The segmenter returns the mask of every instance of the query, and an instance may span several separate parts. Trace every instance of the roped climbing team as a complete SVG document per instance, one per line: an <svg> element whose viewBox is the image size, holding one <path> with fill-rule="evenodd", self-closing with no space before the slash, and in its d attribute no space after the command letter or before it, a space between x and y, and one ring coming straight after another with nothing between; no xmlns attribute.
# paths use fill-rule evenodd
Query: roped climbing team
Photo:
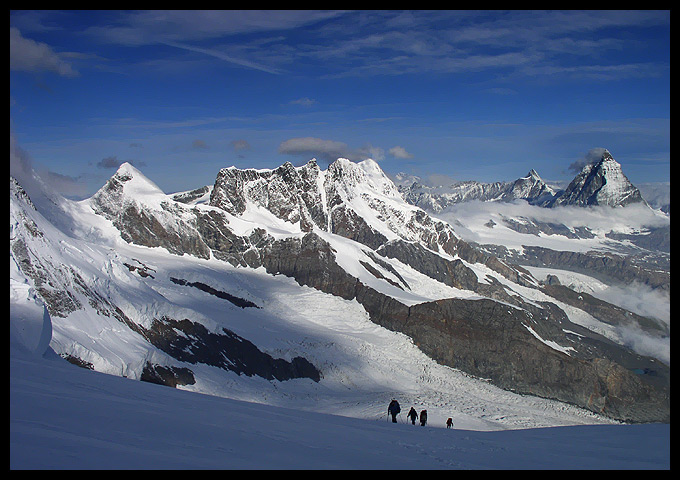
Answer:
<svg viewBox="0 0 680 480"><path fill-rule="evenodd" d="M427 422L427 409L422 409L419 415L412 406L409 412L408 411L407 417L411 422L414 426L417 419L419 419L421 426L425 426ZM397 416L401 411L400 405L396 399L392 399L388 407L388 415L390 415L393 423L397 423ZM448 418L446 422L447 428L451 428L453 424L452 418Z"/></svg>

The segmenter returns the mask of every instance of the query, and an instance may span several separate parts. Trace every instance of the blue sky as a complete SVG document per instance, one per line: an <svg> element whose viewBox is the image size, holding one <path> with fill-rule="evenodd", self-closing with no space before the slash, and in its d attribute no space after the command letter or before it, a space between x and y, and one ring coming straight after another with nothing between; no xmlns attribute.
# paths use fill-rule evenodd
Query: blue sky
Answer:
<svg viewBox="0 0 680 480"><path fill-rule="evenodd" d="M168 193L212 184L220 167L274 168L288 161L299 166L315 156L323 168L338 155L358 161L373 157L389 175L404 172L427 178L443 174L454 180L511 181L534 169L548 181L570 181L592 148L607 148L633 183L670 182L670 11L303 11L10 11L10 136L21 160L28 161L62 193L76 198L91 194L101 186L121 162L130 161Z"/></svg>

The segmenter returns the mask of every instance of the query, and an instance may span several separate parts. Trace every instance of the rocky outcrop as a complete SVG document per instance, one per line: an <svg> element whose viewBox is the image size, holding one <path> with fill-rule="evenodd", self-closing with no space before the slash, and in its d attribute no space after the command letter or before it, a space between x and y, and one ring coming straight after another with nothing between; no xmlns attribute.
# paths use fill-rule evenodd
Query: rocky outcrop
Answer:
<svg viewBox="0 0 680 480"><path fill-rule="evenodd" d="M636 328L660 337L665 337L670 335L670 328L665 324L652 318L642 316L592 296L584 292L577 292L565 286L560 285L558 280L554 278L543 287L543 291L553 298L587 312L594 317L604 323L610 325Z"/></svg>
<svg viewBox="0 0 680 480"><path fill-rule="evenodd" d="M611 232L605 235L609 238L620 240L627 240L641 248L652 251L664 252L665 253L670 254L671 239L670 236L670 225L659 227L648 227L647 230L644 234L629 234L617 232Z"/></svg>
<svg viewBox="0 0 680 480"><path fill-rule="evenodd" d="M637 263L634 258L619 255L600 252L581 252L561 251L535 246L525 246L521 257L516 260L526 265L549 266L558 269L564 269L586 274L607 281L614 281L626 284L636 282L646 285L651 288L670 293L670 271L656 268L646 268Z"/></svg>
<svg viewBox="0 0 680 480"><path fill-rule="evenodd" d="M183 367L165 366L152 364L151 362L147 362L145 365L139 380L162 385L170 386L175 388L179 385L191 385L196 384L194 374L190 369Z"/></svg>
<svg viewBox="0 0 680 480"><path fill-rule="evenodd" d="M246 299L241 298L224 291L215 288L202 282L193 282L178 278L170 277L170 281L176 284L192 287L222 299L226 300L235 305L241 308L259 308L256 304Z"/></svg>
<svg viewBox="0 0 680 480"><path fill-rule="evenodd" d="M589 228L583 226L570 228L565 225L560 223L540 221L536 219L532 219L524 217L520 217L510 218L502 215L503 224L509 228L520 233L540 236L540 234L553 235L560 235L565 237L574 239L583 238L594 238L595 236Z"/></svg>
<svg viewBox="0 0 680 480"><path fill-rule="evenodd" d="M489 300L466 301L456 298L413 306L402 326L424 352L442 363L491 381L502 388L568 402L618 419L630 421L670 421L670 394L667 388L659 388L632 372L633 367L648 366L667 378L669 374L667 367L650 359L633 355L569 322L565 315L555 309L541 311L525 304L521 310ZM620 354L620 364L608 359L616 349ZM587 335L577 340L563 330ZM390 322L389 318L383 317L383 321Z"/></svg>
<svg viewBox="0 0 680 480"><path fill-rule="evenodd" d="M177 360L193 364L199 363L213 366L249 376L256 375L271 380L285 381L295 378L310 378L316 382L320 381L320 372L308 361L301 357L296 357L289 361L274 358L258 349L253 343L224 328L221 333L210 332L201 324L187 319L177 320L166 317L155 319L149 329L142 328L144 336L155 346Z"/></svg>
<svg viewBox="0 0 680 480"><path fill-rule="evenodd" d="M299 223L303 231L309 231L313 224L320 228L326 228L328 221L321 192L318 187L320 170L315 161L311 161L303 167L295 168L289 161L275 170L264 170L227 168L219 170L210 198L210 204L232 214L237 215L244 213L248 203L268 210L277 217L292 223Z"/></svg>

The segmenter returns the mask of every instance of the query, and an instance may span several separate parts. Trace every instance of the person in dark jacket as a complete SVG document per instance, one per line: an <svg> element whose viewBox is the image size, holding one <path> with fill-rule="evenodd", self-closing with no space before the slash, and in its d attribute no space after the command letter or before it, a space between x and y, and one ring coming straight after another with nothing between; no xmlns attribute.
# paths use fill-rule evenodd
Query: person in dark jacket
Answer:
<svg viewBox="0 0 680 480"><path fill-rule="evenodd" d="M398 402L394 399L390 402L388 409L388 414L392 415L392 421L393 423L397 423L397 421L396 417L399 412L400 414L400 406Z"/></svg>
<svg viewBox="0 0 680 480"><path fill-rule="evenodd" d="M416 411L412 406L410 410L408 413L407 417L411 420L413 426L414 424L415 426L415 422L418 417L418 415Z"/></svg>
<svg viewBox="0 0 680 480"><path fill-rule="evenodd" d="M420 413L420 424L421 426L425 426L427 421L427 410L422 410Z"/></svg>
<svg viewBox="0 0 680 480"><path fill-rule="evenodd" d="M451 428L452 426L452 418L449 417L446 422L446 424L447 428Z"/></svg>

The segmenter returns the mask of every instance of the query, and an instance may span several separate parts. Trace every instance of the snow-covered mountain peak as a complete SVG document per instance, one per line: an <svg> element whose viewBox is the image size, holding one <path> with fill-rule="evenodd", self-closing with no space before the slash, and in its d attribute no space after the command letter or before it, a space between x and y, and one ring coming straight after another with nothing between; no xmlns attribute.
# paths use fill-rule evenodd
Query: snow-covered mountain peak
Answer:
<svg viewBox="0 0 680 480"><path fill-rule="evenodd" d="M153 182L149 179L139 170L130 163L126 162L121 164L117 171L100 191L106 189L110 189L115 186L121 189L126 195L136 197L142 196L147 197L165 196L165 193Z"/></svg>
<svg viewBox="0 0 680 480"><path fill-rule="evenodd" d="M541 180L541 179L538 173L532 168L528 173L526 177L523 178L529 178L537 180Z"/></svg>
<svg viewBox="0 0 680 480"><path fill-rule="evenodd" d="M329 180L342 184L342 188L346 193L352 197L366 193L378 194L397 199L402 199L394 183L393 183L374 160L368 159L355 163L345 158L339 158L328 167Z"/></svg>
<svg viewBox="0 0 680 480"><path fill-rule="evenodd" d="M419 208L407 203L400 194L397 188L373 159L356 163L345 158L339 158L322 171L314 159L302 166L296 168L289 162L275 169L242 170L232 167L219 170L211 195L210 205L245 220L260 218L263 210L284 222L276 227L279 232L286 228L290 233L317 230L336 234L376 248L387 240L398 239L413 241L425 238L438 240L428 242L435 251L456 237L451 228L433 220Z"/></svg>
<svg viewBox="0 0 680 480"><path fill-rule="evenodd" d="M476 181L460 181L446 187L430 187L417 181L409 182L400 182L400 190L407 202L436 213L440 213L448 207L458 203L472 201L511 202L517 200L525 200L532 205L545 205L555 197L555 191L544 182L535 170L531 169L526 176L521 177L514 181L504 182L483 183Z"/></svg>
<svg viewBox="0 0 680 480"><path fill-rule="evenodd" d="M514 181L504 182L483 183L475 181L461 181L445 188L428 186L405 174L398 174L399 189L408 202L435 213L440 213L454 204L476 200L484 202L494 201L511 202L521 199L532 205L547 207L566 205L585 206L595 205L624 206L633 203L647 205L640 192L626 177L620 165L607 149L603 149L598 161L586 164L565 190L555 190L543 181L537 172L532 168L527 175Z"/></svg>
<svg viewBox="0 0 680 480"><path fill-rule="evenodd" d="M163 203L168 202L169 198L155 183L150 180L139 170L128 162L122 164L103 186L87 201L95 212L112 218L130 214L132 210L138 211L144 208L151 208L160 210Z"/></svg>
<svg viewBox="0 0 680 480"><path fill-rule="evenodd" d="M535 170L532 168L526 176L516 180L508 190L504 194L502 200L511 201L517 199L524 199L536 203L540 203L545 199L554 197L555 193L553 189L548 186L541 178Z"/></svg>
<svg viewBox="0 0 680 480"><path fill-rule="evenodd" d="M598 162L585 165L581 171L572 181L555 203L557 205L574 205L583 206L596 205L623 206L633 203L646 203L639 191L628 179L623 172L621 166L613 157L609 151L604 150L601 158Z"/></svg>

